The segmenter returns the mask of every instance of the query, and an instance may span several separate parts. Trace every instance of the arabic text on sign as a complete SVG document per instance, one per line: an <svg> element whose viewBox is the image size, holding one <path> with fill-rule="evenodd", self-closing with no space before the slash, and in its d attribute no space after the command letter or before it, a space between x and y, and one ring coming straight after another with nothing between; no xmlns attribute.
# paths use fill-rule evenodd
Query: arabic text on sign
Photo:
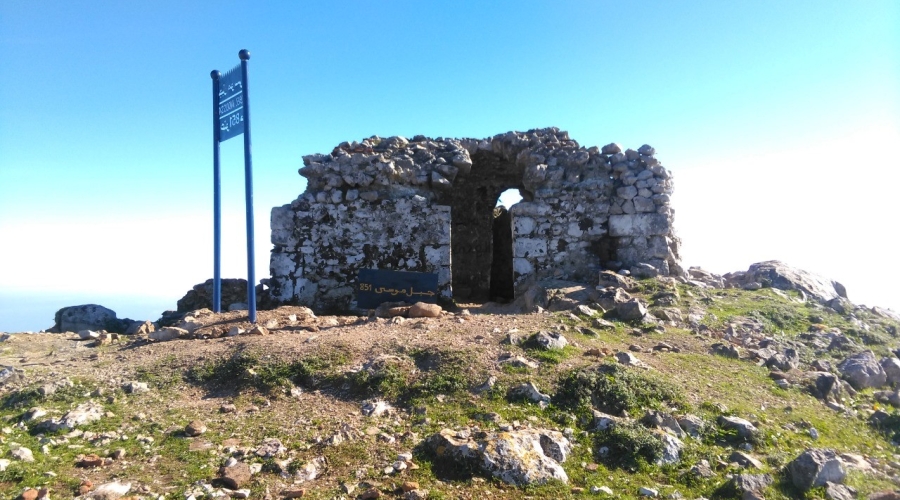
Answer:
<svg viewBox="0 0 900 500"><path fill-rule="evenodd" d="M241 134L244 130L244 108L242 75L240 66L236 66L231 70L223 74L219 80L218 106L217 110L219 117L219 142Z"/></svg>

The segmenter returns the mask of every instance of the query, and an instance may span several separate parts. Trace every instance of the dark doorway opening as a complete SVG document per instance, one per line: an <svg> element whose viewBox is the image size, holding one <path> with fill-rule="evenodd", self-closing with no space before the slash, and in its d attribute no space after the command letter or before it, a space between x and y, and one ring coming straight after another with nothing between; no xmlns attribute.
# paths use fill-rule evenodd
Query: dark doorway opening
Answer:
<svg viewBox="0 0 900 500"><path fill-rule="evenodd" d="M499 206L494 209L492 231L492 240L493 244L490 283L490 301L507 302L514 299L513 250L512 216L505 206Z"/></svg>
<svg viewBox="0 0 900 500"><path fill-rule="evenodd" d="M451 195L451 254L453 297L458 302L483 302L494 299L509 300L513 298L512 263L513 259L511 218L507 210L501 217L495 217L495 209L501 193L510 189L522 190L523 168L490 151L478 151L472 155L472 169L467 175L456 180Z"/></svg>
<svg viewBox="0 0 900 500"><path fill-rule="evenodd" d="M606 269L610 269L618 271L621 265L618 261L618 238L608 237L604 237L592 243L591 250L594 255L596 255L601 266Z"/></svg>

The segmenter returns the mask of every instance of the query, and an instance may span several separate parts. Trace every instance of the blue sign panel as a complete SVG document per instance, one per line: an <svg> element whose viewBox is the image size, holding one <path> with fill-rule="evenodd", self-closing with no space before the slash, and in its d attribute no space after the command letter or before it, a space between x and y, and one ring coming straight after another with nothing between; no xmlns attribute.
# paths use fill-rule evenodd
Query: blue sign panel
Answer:
<svg viewBox="0 0 900 500"><path fill-rule="evenodd" d="M382 302L399 302L404 301L410 303L422 302L435 303L438 296L438 275L434 273L404 272L397 271L362 269L358 274L357 297L357 307L364 309L377 308Z"/></svg>
<svg viewBox="0 0 900 500"><path fill-rule="evenodd" d="M218 109L219 131L219 141L222 142L244 132L244 116L243 87L241 66L237 66L219 77Z"/></svg>

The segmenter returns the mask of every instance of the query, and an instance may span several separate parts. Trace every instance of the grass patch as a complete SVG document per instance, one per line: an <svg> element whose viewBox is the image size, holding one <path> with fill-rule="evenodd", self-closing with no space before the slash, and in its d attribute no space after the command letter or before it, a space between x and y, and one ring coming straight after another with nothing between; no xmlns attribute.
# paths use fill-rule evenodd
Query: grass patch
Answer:
<svg viewBox="0 0 900 500"><path fill-rule="evenodd" d="M198 365L187 373L187 380L199 384L231 387L237 390L252 388L267 394L274 393L281 389L288 389L296 385L314 386L330 378L330 369L345 360L339 352L327 358L314 356L293 360L286 360L270 356L261 356L252 352L240 351L228 357Z"/></svg>
<svg viewBox="0 0 900 500"><path fill-rule="evenodd" d="M572 357L580 353L580 350L570 345L566 345L563 349L525 348L527 356L540 362L545 364L556 365L567 359Z"/></svg>
<svg viewBox="0 0 900 500"><path fill-rule="evenodd" d="M559 388L552 401L560 407L583 412L596 408L609 413L618 415L624 411L635 413L648 408L666 410L671 406L684 407L687 401L677 386L653 373L609 362L605 362L597 367L574 370L563 376L559 383Z"/></svg>
<svg viewBox="0 0 900 500"><path fill-rule="evenodd" d="M664 447L659 437L641 424L633 422L616 424L606 431L597 432L594 437L595 457L600 461L609 465L634 469L646 468L662 457Z"/></svg>
<svg viewBox="0 0 900 500"><path fill-rule="evenodd" d="M385 397L403 403L440 394L447 395L459 394L468 390L473 384L476 374L463 352L435 349L422 349L412 351L409 358L397 356L383 357L374 360L357 372L347 375L348 380L355 391L364 395Z"/></svg>

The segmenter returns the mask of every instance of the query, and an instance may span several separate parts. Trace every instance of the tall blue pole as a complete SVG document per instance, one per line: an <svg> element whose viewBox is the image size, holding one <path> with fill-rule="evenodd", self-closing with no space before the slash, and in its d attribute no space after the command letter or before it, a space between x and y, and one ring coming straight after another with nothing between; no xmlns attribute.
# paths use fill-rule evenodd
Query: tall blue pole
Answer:
<svg viewBox="0 0 900 500"><path fill-rule="evenodd" d="M217 313L221 312L221 269L220 265L221 247L221 197L220 174L219 115L218 100L220 71L213 70L210 75L213 82L213 112L214 172L214 261L213 304L213 312Z"/></svg>
<svg viewBox="0 0 900 500"><path fill-rule="evenodd" d="M255 279L254 225L253 214L252 158L251 149L250 122L250 114L248 94L248 83L247 70L250 54L248 50L243 49L238 53L241 60L243 109L244 115L244 147L246 214L247 236L248 294L249 322L254 325L257 321Z"/></svg>

